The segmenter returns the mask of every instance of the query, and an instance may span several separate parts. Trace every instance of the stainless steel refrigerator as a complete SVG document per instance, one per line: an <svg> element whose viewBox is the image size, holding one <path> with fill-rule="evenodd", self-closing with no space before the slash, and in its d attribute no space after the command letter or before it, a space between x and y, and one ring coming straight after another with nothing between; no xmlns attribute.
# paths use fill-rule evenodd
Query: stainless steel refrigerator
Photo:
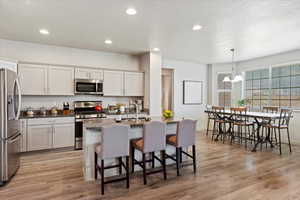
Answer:
<svg viewBox="0 0 300 200"><path fill-rule="evenodd" d="M2 185L9 181L17 171L20 165L20 141L21 137L20 126L20 120L19 120L21 105L21 98L20 87L18 79L17 73L8 69L0 69L0 185Z"/></svg>

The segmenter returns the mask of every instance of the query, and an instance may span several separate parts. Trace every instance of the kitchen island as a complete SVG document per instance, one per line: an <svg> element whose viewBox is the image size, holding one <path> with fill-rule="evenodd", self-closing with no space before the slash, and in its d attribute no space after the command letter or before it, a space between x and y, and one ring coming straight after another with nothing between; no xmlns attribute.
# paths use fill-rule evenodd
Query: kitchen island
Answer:
<svg viewBox="0 0 300 200"><path fill-rule="evenodd" d="M143 133L143 125L148 121L142 120L127 120L117 123L112 119L91 119L87 120L84 120L83 125L83 151L84 155L83 162L83 169L84 177L86 181L94 180L94 152L95 146L101 142L101 127L106 125L117 124L124 124L130 126L129 140L139 138L141 138ZM161 121L166 123L167 127L167 135L176 133L177 124L181 119L170 119L166 120L161 118L152 118L152 121ZM105 171L105 176L107 177L117 175L118 173L117 169L110 169ZM167 146L166 152L170 155L175 154L175 147ZM115 163L117 161L114 159L105 159L105 165L110 165ZM135 154L137 160L141 160L142 154L137 150ZM172 164L175 162L169 159L168 159L166 164ZM136 166L136 172L142 169L138 166ZM160 162L155 162L156 166L160 166ZM161 152L156 152L157 156Z"/></svg>

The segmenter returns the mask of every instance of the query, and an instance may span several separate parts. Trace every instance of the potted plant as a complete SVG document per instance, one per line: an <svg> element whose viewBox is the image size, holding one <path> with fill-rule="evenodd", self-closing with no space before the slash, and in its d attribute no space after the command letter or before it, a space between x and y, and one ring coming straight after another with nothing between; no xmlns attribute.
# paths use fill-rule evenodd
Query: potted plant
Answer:
<svg viewBox="0 0 300 200"><path fill-rule="evenodd" d="M239 99L237 103L239 107L243 107L247 104L246 103L245 99L241 99L240 101Z"/></svg>

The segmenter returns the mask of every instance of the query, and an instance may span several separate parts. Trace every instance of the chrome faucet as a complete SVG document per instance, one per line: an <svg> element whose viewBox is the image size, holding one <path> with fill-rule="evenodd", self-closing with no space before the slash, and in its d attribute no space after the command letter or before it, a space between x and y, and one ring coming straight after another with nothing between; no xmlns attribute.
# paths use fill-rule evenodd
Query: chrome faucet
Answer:
<svg viewBox="0 0 300 200"><path fill-rule="evenodd" d="M139 112L138 104L136 103L134 103L136 110L136 122L138 120L138 116Z"/></svg>

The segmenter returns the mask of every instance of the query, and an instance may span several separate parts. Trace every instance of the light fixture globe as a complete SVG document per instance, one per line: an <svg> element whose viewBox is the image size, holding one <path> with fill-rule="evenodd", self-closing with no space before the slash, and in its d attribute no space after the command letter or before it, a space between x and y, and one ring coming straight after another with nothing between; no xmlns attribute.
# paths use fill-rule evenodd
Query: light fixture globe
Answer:
<svg viewBox="0 0 300 200"><path fill-rule="evenodd" d="M243 80L243 77L240 75L236 75L232 81L233 82L239 82Z"/></svg>
<svg viewBox="0 0 300 200"><path fill-rule="evenodd" d="M223 80L223 82L231 82L231 80L229 76L226 76Z"/></svg>

